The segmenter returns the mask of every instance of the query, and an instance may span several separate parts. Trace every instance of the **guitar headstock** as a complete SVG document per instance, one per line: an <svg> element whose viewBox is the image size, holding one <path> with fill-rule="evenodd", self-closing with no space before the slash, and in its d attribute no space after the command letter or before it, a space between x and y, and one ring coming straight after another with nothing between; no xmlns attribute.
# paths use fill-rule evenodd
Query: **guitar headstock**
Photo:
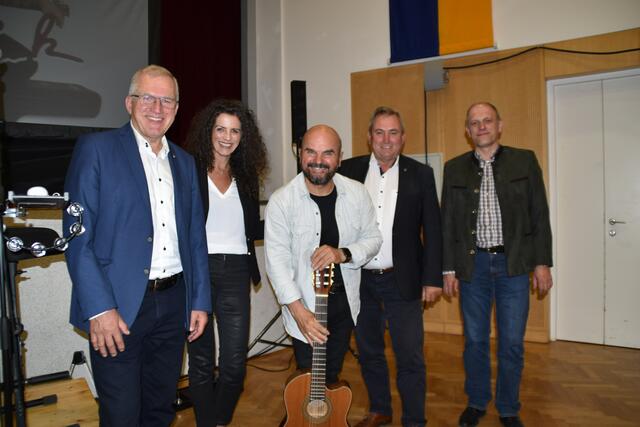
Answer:
<svg viewBox="0 0 640 427"><path fill-rule="evenodd" d="M314 271L312 272L313 280L313 284L316 295L328 295L330 289L333 284L334 274L334 264L332 263L322 270Z"/></svg>

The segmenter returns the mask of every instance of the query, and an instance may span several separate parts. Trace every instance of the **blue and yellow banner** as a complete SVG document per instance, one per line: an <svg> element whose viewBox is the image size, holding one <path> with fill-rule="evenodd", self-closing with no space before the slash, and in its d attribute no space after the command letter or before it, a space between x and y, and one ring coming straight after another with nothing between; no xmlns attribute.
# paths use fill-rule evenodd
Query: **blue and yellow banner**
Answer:
<svg viewBox="0 0 640 427"><path fill-rule="evenodd" d="M432 57L484 48L493 47L492 7L491 0L389 0L390 21L391 63Z"/></svg>

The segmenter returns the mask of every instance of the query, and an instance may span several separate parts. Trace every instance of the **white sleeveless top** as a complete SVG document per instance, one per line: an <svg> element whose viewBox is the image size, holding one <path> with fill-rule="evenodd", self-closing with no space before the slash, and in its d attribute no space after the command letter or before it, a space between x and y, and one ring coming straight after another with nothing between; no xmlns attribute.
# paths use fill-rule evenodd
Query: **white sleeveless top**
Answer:
<svg viewBox="0 0 640 427"><path fill-rule="evenodd" d="M246 242L246 236L244 224L244 217L238 189L235 179L233 179L231 184L225 193L220 192L209 176L207 180L208 184L209 208L206 223L206 231L208 251L209 254L247 254L248 250Z"/></svg>

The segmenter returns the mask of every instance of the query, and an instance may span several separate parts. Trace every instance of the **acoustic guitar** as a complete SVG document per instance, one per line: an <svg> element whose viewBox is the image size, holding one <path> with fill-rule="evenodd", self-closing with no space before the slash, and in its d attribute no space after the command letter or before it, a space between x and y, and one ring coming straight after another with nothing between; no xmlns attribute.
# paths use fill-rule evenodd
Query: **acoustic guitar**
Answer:
<svg viewBox="0 0 640 427"><path fill-rule="evenodd" d="M285 387L284 396L286 411L286 419L283 424L286 427L343 427L348 426L347 417L352 399L352 392L345 380L329 386L325 386L326 348L326 344L313 343L312 348L312 365L311 372L300 372L293 375L288 381ZM333 273L334 265L332 264L323 271L313 272L313 284L315 291L315 317L323 326L327 327L327 313L329 292L333 282Z"/></svg>

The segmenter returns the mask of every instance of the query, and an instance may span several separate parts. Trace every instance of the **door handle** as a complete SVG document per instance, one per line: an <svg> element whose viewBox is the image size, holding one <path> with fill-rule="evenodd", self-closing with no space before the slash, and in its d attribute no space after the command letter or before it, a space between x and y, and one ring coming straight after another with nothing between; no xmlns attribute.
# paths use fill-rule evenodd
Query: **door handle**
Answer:
<svg viewBox="0 0 640 427"><path fill-rule="evenodd" d="M611 218L608 221L610 225L621 224L627 224L625 223L627 222L618 220Z"/></svg>

